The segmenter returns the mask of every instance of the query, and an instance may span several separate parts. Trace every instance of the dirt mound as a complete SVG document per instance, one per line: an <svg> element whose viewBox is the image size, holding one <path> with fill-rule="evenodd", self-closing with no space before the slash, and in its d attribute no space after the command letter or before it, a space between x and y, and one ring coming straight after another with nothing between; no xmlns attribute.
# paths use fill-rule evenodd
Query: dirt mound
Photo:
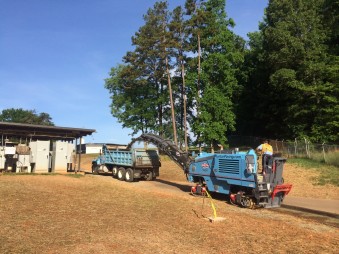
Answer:
<svg viewBox="0 0 339 254"><path fill-rule="evenodd" d="M293 187L289 195L296 197L314 198L325 199L339 200L339 188L335 186L327 184L328 185L316 185L313 180L319 176L320 174L314 171L286 163L284 169L283 175L285 182L293 184Z"/></svg>

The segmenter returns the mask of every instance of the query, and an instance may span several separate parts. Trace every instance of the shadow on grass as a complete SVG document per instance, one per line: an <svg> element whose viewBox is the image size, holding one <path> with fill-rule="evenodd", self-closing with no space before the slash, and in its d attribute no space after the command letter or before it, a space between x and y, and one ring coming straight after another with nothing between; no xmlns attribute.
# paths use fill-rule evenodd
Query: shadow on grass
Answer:
<svg viewBox="0 0 339 254"><path fill-rule="evenodd" d="M160 182L160 183L175 187L186 193L191 194L191 186L188 184L186 185L168 181L160 179L157 179L156 182ZM228 199L228 195L220 193L213 192L209 192L212 198L217 200L222 201L228 202L229 198ZM200 198L204 198L204 196L200 195L191 195L194 197ZM205 196L205 198L209 198L207 197Z"/></svg>
<svg viewBox="0 0 339 254"><path fill-rule="evenodd" d="M164 180L160 179L156 179L155 181L164 184L175 187L179 189L184 192L190 193L191 191L191 186L187 185L185 185L177 183Z"/></svg>
<svg viewBox="0 0 339 254"><path fill-rule="evenodd" d="M84 174L87 175L102 176L108 176L112 177L112 173L110 172L106 173L102 173L94 174L91 172L84 171Z"/></svg>

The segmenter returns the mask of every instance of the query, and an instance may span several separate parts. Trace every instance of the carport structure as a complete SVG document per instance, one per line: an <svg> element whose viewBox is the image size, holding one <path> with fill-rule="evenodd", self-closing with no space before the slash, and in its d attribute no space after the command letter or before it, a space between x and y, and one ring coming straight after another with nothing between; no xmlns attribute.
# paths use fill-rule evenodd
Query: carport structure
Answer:
<svg viewBox="0 0 339 254"><path fill-rule="evenodd" d="M22 141L29 142L37 140L48 140L55 141L59 140L73 142L75 141L75 148L81 147L81 138L88 135L92 135L97 130L93 129L73 128L67 127L51 126L39 125L16 123L4 122L0 122L0 141L3 146L6 139L16 139ZM76 151L78 158L78 167L77 171L81 170L80 169L81 155L81 151ZM80 146L77 146L79 140Z"/></svg>

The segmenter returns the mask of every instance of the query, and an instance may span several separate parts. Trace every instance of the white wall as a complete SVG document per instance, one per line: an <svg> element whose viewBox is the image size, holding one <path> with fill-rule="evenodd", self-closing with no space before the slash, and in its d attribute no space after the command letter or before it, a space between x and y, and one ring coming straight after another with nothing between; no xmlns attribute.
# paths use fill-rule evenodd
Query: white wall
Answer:
<svg viewBox="0 0 339 254"><path fill-rule="evenodd" d="M97 145L99 146L86 146L86 154L99 154L100 152L101 149L102 151L102 145Z"/></svg>

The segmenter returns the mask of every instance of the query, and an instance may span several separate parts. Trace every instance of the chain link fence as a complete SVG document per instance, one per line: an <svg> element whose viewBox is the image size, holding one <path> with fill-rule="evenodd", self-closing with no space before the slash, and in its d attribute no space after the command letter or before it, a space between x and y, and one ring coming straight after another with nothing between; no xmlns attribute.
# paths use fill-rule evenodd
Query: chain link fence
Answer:
<svg viewBox="0 0 339 254"><path fill-rule="evenodd" d="M308 158L323 162L337 166L339 166L339 145L321 144L311 143L309 140L305 139L304 140L296 139L293 141L288 141L268 139L274 150L274 153L280 153L284 156L288 158L293 157L301 157ZM264 138L249 136L237 136L229 136L228 139L230 147L238 147L241 149L255 148L263 142Z"/></svg>

